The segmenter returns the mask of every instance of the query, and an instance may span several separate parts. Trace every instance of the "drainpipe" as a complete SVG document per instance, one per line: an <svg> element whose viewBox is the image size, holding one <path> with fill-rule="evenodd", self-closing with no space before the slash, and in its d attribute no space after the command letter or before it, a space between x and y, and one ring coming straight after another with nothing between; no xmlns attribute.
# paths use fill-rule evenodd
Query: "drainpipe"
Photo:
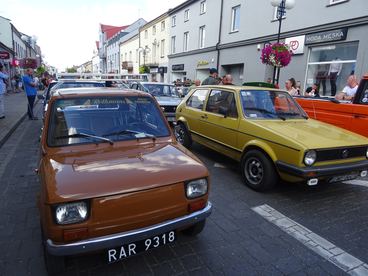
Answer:
<svg viewBox="0 0 368 276"><path fill-rule="evenodd" d="M219 46L221 42L222 25L223 11L223 4L224 0L221 0L220 18L219 31L218 41L216 45L217 55L217 57L216 68L219 73L219 67L220 51Z"/></svg>

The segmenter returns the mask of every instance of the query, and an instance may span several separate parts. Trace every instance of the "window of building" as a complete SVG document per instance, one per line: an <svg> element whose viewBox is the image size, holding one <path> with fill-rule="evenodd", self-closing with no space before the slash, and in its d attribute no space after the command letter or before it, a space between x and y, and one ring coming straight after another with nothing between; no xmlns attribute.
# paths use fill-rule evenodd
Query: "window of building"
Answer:
<svg viewBox="0 0 368 276"><path fill-rule="evenodd" d="M189 19L189 9L188 9L184 11L184 22L188 21Z"/></svg>
<svg viewBox="0 0 368 276"><path fill-rule="evenodd" d="M221 114L220 111L221 108L228 110L228 116L231 117L236 118L238 115L235 102L234 93L226 91L216 90L212 90L208 99L207 105L206 107L206 111L218 114Z"/></svg>
<svg viewBox="0 0 368 276"><path fill-rule="evenodd" d="M201 1L200 4L200 14L202 14L206 13L206 1Z"/></svg>
<svg viewBox="0 0 368 276"><path fill-rule="evenodd" d="M171 20L172 26L173 27L177 26L176 25L176 16L172 16Z"/></svg>
<svg viewBox="0 0 368 276"><path fill-rule="evenodd" d="M231 25L231 32L235 32L239 30L240 22L240 5L232 8Z"/></svg>
<svg viewBox="0 0 368 276"><path fill-rule="evenodd" d="M208 93L208 90L207 90L199 89L201 90L196 90L188 100L186 104L189 108L190 107L202 110L204 105L205 100Z"/></svg>
<svg viewBox="0 0 368 276"><path fill-rule="evenodd" d="M305 88L311 86L315 82L319 87L319 93L321 96L326 95L330 95L334 96L336 92L341 91L346 84L348 76L355 73L355 69L358 47L358 42L348 42L350 43L333 44L322 46L311 47L309 50L309 58L307 68L305 84Z"/></svg>
<svg viewBox="0 0 368 276"><path fill-rule="evenodd" d="M176 52L176 36L172 36L171 39L171 54L175 54Z"/></svg>
<svg viewBox="0 0 368 276"><path fill-rule="evenodd" d="M205 46L205 26L201 26L199 29L199 48L204 48Z"/></svg>
<svg viewBox="0 0 368 276"><path fill-rule="evenodd" d="M129 54L129 61L132 61L132 51L130 51Z"/></svg>
<svg viewBox="0 0 368 276"><path fill-rule="evenodd" d="M156 33L156 26L155 24L152 28L152 35L155 35Z"/></svg>
<svg viewBox="0 0 368 276"><path fill-rule="evenodd" d="M136 51L135 62L139 62L138 61L139 50L137 48Z"/></svg>
<svg viewBox="0 0 368 276"><path fill-rule="evenodd" d="M129 61L127 59L127 53L125 53L125 61Z"/></svg>
<svg viewBox="0 0 368 276"><path fill-rule="evenodd" d="M183 52L188 51L189 45L189 32L185 32L184 34L184 38L183 42L184 40L183 51L185 51Z"/></svg>
<svg viewBox="0 0 368 276"><path fill-rule="evenodd" d="M162 21L161 24L161 31L165 31L165 21Z"/></svg>
<svg viewBox="0 0 368 276"><path fill-rule="evenodd" d="M145 39L149 38L148 37L148 30L145 30L145 34L144 32L145 36Z"/></svg>
<svg viewBox="0 0 368 276"><path fill-rule="evenodd" d="M161 48L161 57L162 59L165 55L165 39L161 40L161 44L160 42Z"/></svg>

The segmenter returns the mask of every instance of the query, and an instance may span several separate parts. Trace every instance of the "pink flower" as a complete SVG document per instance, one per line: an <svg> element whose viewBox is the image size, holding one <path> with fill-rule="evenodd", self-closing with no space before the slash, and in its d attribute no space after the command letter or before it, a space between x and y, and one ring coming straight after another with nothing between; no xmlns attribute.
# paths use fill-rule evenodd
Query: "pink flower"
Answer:
<svg viewBox="0 0 368 276"><path fill-rule="evenodd" d="M267 64L278 67L283 67L287 66L290 62L291 60L292 52L289 48L287 44L279 43L275 43L273 44L269 44L267 45L262 49L261 58L263 64Z"/></svg>

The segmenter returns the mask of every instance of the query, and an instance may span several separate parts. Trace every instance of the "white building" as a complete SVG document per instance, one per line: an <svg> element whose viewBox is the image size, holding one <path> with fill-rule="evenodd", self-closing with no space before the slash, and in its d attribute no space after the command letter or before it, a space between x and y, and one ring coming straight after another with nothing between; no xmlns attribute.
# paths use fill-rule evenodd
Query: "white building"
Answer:
<svg viewBox="0 0 368 276"><path fill-rule="evenodd" d="M149 69L149 71L152 75L152 79L161 82L168 82L167 69L168 65L169 43L169 18L168 13L165 13L149 22L140 29L139 40L139 50L140 54L138 62L139 62L140 66L147 66Z"/></svg>
<svg viewBox="0 0 368 276"><path fill-rule="evenodd" d="M139 74L139 38L138 33L137 31L136 35L124 41L120 44L120 58L122 62L122 73L126 73Z"/></svg>

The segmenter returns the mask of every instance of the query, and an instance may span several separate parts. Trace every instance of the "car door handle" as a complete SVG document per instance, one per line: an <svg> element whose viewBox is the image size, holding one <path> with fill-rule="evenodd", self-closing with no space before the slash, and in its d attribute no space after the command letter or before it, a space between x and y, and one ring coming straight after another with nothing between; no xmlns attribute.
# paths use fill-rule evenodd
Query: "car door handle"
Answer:
<svg viewBox="0 0 368 276"><path fill-rule="evenodd" d="M205 115L201 115L201 118L204 119L208 119L208 117L205 113Z"/></svg>

